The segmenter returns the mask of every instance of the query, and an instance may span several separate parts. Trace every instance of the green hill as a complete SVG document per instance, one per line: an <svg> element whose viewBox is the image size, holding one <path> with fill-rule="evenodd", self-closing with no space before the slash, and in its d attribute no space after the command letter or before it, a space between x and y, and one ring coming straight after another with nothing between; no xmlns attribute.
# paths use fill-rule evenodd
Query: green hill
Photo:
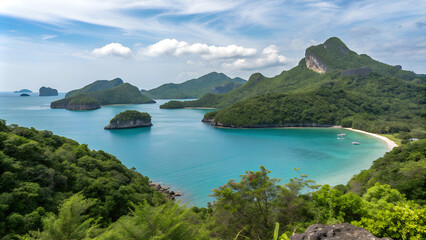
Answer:
<svg viewBox="0 0 426 240"><path fill-rule="evenodd" d="M179 99L198 98L205 94L209 92L221 93L225 93L239 87L245 83L246 81L240 78L231 78L222 73L213 72L195 79L189 80L183 83L178 84L170 83L162 85L159 87L152 89L148 91L143 91L143 93L151 98L156 99Z"/></svg>
<svg viewBox="0 0 426 240"><path fill-rule="evenodd" d="M65 98L76 96L80 94L87 93L104 90L112 88L117 86L123 84L123 80L119 78L116 78L112 80L98 80L80 89L73 90L69 92L65 95Z"/></svg>
<svg viewBox="0 0 426 240"><path fill-rule="evenodd" d="M305 58L301 60L297 66L274 77L268 79L259 73L253 74L243 86L224 94L207 94L195 101L179 102L174 101L164 104L160 108L205 107L225 108L217 113L209 113L204 120L213 121L219 125L238 127L251 127L297 125L341 125L344 119L346 126L381 133L393 133L422 127L422 120L425 110L424 105L425 101L424 94L426 79L412 72L402 70L400 66L391 66L377 61L363 54L359 55L349 49L337 38L331 38L323 44L311 47L306 50ZM321 95L327 88L330 95L326 97ZM336 94L343 91L344 95ZM352 107L353 103L360 105Z"/></svg>
<svg viewBox="0 0 426 240"><path fill-rule="evenodd" d="M65 98L51 103L51 108L65 108L69 110L86 110L95 109L100 107L100 105L123 104L134 104L151 103L155 103L155 101L144 95L140 93L138 88L128 83L125 83L108 89L97 91L88 92L71 97Z"/></svg>
<svg viewBox="0 0 426 240"><path fill-rule="evenodd" d="M185 106L190 107L214 107L221 108L226 107L238 101L246 98L264 94L268 94L298 92L317 89L323 84L329 82L338 83L341 87L360 92L369 91L383 92L380 88L379 84L383 81L396 86L403 85L407 87L416 86L416 88L422 87L421 84L425 82L426 78L409 71L404 71L398 66L392 66L377 61L364 54L359 55L353 51L349 50L340 39L334 37L329 39L323 44L311 47L306 50L305 57L301 60L297 66L274 77L268 78L259 73L253 74L245 84L241 87L224 94L212 94L208 93L197 100L185 102ZM356 79L362 80L363 78L366 82L359 82L361 85L352 84L351 86L344 86L348 79ZM320 73L319 67L325 69L324 73ZM312 64L312 62L318 62L318 64ZM370 79L372 75L376 79ZM374 84L377 86L366 86ZM370 80L374 82L370 84Z"/></svg>

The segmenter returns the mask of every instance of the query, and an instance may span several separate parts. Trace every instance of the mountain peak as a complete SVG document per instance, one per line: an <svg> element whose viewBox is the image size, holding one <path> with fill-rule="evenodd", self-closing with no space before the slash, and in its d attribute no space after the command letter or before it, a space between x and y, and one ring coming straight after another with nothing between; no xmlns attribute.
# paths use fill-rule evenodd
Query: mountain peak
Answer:
<svg viewBox="0 0 426 240"><path fill-rule="evenodd" d="M313 70L319 73L324 73L332 69L336 69L335 62L342 61L347 58L347 55L358 55L349 49L338 37L332 37L328 39L323 43L316 46L312 46L307 49L305 53L305 57L306 65L309 69Z"/></svg>

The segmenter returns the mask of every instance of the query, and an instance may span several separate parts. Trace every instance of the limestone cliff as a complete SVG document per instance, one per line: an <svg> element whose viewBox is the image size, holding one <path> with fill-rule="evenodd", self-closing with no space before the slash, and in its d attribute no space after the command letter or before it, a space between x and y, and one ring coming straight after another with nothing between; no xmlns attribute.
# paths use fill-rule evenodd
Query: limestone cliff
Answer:
<svg viewBox="0 0 426 240"><path fill-rule="evenodd" d="M321 60L321 59L316 56L315 56L308 48L305 53L305 59L307 68L319 73L324 73L328 71L329 69Z"/></svg>

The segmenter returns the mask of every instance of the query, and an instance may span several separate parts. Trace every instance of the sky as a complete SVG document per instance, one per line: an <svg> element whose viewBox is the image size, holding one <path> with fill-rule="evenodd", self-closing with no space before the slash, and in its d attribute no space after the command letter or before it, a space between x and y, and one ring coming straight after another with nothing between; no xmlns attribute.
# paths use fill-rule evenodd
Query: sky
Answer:
<svg viewBox="0 0 426 240"><path fill-rule="evenodd" d="M271 77L295 66L304 57L305 49L310 46L320 44L330 37L339 37L351 50L369 55L375 59L391 65L402 65L403 69L426 74L426 0L358 0L352 1L336 0L332 1L314 0L196 0L27 0L0 0L0 91L11 91L26 88L36 91L42 86L49 86L63 92L78 88L100 79L112 79L118 77L142 89L151 89L165 83L179 83L215 71L224 73L231 77L247 78L256 71Z"/></svg>

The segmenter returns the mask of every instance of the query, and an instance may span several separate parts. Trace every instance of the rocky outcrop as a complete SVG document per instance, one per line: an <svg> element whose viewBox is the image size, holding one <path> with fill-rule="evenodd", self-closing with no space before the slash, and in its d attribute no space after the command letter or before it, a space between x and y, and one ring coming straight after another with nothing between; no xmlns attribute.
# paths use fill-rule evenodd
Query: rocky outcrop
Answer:
<svg viewBox="0 0 426 240"><path fill-rule="evenodd" d="M39 96L58 96L58 92L57 89L55 89L48 87L44 87L44 86L39 89Z"/></svg>
<svg viewBox="0 0 426 240"><path fill-rule="evenodd" d="M214 118L210 118L204 117L202 120L202 122L207 123L209 123L213 125L214 123Z"/></svg>
<svg viewBox="0 0 426 240"><path fill-rule="evenodd" d="M364 66L360 68L348 69L346 70L341 73L342 76L351 76L356 75L365 76L369 74L372 70L371 68L367 66Z"/></svg>
<svg viewBox="0 0 426 240"><path fill-rule="evenodd" d="M360 227L357 227L348 223L343 223L341 224L330 225L318 224L312 225L308 227L304 233L299 234L295 234L289 239L294 240L376 240L380 239L385 240L392 240L389 238L380 238L376 237L365 229Z"/></svg>
<svg viewBox="0 0 426 240"><path fill-rule="evenodd" d="M152 182L153 181L149 181L149 186L150 186L155 189L155 190L160 192L165 195L165 197L171 200L175 200L177 196L178 197L182 196L182 193L178 192L173 192L175 191L170 190L170 187L162 186L161 184Z"/></svg>
<svg viewBox="0 0 426 240"><path fill-rule="evenodd" d="M307 49L305 53L305 60L307 68L319 73L326 73L328 70L329 72L329 67L326 66L317 56Z"/></svg>
<svg viewBox="0 0 426 240"><path fill-rule="evenodd" d="M138 119L134 120L113 120L109 125L104 128L107 129L120 129L133 128L144 127L148 127L152 126L152 124L150 120L148 121L144 119Z"/></svg>

